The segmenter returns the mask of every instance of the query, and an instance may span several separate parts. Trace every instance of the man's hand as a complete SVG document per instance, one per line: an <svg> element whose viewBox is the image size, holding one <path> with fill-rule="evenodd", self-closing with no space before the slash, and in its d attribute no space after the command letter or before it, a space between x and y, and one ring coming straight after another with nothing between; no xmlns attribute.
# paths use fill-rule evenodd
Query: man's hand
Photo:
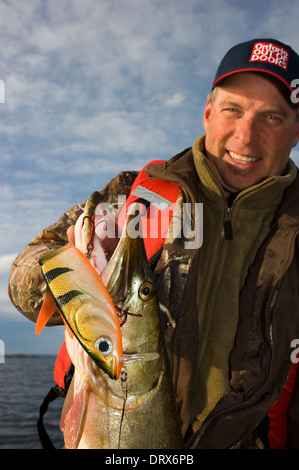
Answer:
<svg viewBox="0 0 299 470"><path fill-rule="evenodd" d="M70 244L75 245L75 226L74 225L70 226L67 230L67 234Z"/></svg>

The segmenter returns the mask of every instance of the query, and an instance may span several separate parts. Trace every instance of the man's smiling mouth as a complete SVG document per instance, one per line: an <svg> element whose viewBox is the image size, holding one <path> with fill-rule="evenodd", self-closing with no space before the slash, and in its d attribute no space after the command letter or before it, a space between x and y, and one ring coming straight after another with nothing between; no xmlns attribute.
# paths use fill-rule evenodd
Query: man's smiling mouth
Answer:
<svg viewBox="0 0 299 470"><path fill-rule="evenodd" d="M227 151L231 158L238 163L252 163L257 161L261 159L259 158L251 157L237 154L237 153L231 151Z"/></svg>

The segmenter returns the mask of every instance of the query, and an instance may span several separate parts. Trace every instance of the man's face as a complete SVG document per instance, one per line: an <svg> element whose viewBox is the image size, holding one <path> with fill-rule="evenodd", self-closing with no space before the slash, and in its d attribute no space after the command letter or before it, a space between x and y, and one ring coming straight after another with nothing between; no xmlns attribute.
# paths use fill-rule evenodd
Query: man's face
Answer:
<svg viewBox="0 0 299 470"><path fill-rule="evenodd" d="M237 192L264 180L268 177L281 174L285 168L291 150L297 143L299 139L299 125L296 121L296 113L286 101L273 81L262 75L254 73L239 73L225 80L217 89L215 99L211 105L208 99L204 113L203 123L206 134L206 154L214 166L218 179L227 192Z"/></svg>

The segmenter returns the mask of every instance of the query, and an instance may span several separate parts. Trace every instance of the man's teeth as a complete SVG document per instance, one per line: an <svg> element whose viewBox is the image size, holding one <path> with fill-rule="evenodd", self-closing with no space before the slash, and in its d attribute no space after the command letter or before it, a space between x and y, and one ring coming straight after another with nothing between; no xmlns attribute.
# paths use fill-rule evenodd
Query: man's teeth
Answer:
<svg viewBox="0 0 299 470"><path fill-rule="evenodd" d="M228 151L228 152L232 159L236 161L236 162L245 163L249 163L254 162L259 160L259 158L256 158L244 156L237 154L231 151Z"/></svg>

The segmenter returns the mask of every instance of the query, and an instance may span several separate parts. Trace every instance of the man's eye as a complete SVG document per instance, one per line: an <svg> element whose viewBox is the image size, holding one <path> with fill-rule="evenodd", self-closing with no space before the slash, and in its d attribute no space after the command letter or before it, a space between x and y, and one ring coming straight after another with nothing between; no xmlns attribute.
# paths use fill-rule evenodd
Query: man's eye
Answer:
<svg viewBox="0 0 299 470"><path fill-rule="evenodd" d="M230 107L226 108L224 108L223 111L228 112L233 112L231 113L238 112L239 112L238 108Z"/></svg>
<svg viewBox="0 0 299 470"><path fill-rule="evenodd" d="M271 114L269 114L265 116L266 121L270 124L275 125L279 124L281 121L281 120L278 116Z"/></svg>
<svg viewBox="0 0 299 470"><path fill-rule="evenodd" d="M223 111L224 115L230 116L234 116L234 117L240 114L240 112L238 108L231 107L229 108L224 108Z"/></svg>
<svg viewBox="0 0 299 470"><path fill-rule="evenodd" d="M278 119L277 116L273 115L269 114L271 115L266 116L270 119L273 120L277 120Z"/></svg>

